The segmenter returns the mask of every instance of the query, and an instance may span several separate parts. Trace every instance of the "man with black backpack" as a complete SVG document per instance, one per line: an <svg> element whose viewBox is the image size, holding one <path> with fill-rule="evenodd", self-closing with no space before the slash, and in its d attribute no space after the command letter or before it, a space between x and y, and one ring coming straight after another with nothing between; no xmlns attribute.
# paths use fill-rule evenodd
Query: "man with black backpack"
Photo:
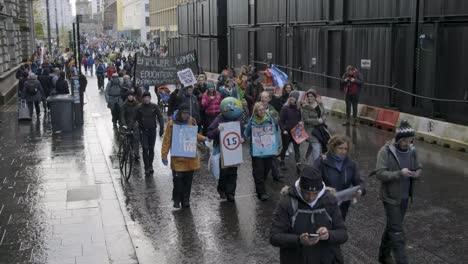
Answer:
<svg viewBox="0 0 468 264"><path fill-rule="evenodd" d="M346 242L348 238L347 231L338 206L336 198L328 191L323 181L322 176L320 171L312 166L306 165L301 172L300 177L293 186L283 188L278 204L275 211L271 230L270 243L274 246L280 248L280 264L292 263L303 264L336 263L344 263L342 254L340 249L340 245Z"/></svg>
<svg viewBox="0 0 468 264"><path fill-rule="evenodd" d="M33 112L33 103L36 110L36 115L38 120L40 117L40 103L45 97L45 95L40 82L37 79L36 75L32 73L31 72L28 76L27 80L24 82L23 89L21 92L21 99L22 99L26 100L29 110L30 115L32 118Z"/></svg>
<svg viewBox="0 0 468 264"><path fill-rule="evenodd" d="M117 121L119 120L120 114L119 109L120 111L120 104L122 103L121 94L121 87L119 78L117 73L114 73L110 82L108 82L105 92L105 96L108 108L111 110L112 118L112 120L114 127L117 127Z"/></svg>

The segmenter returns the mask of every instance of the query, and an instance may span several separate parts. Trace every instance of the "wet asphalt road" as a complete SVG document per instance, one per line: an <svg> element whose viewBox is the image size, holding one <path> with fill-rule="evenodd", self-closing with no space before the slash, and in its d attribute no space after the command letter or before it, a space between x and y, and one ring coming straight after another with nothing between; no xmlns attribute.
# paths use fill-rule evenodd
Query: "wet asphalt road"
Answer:
<svg viewBox="0 0 468 264"><path fill-rule="evenodd" d="M117 148L109 111L106 107L103 93L97 91L95 78L88 77L89 84L86 95L84 135L91 124L104 153L104 158L110 165L111 182L114 187L140 263L279 263L279 250L271 246L268 241L272 215L280 189L285 185L268 179L267 189L272 197L268 202L260 202L255 195L248 148L244 146L244 163L239 169L238 184L235 204L220 200L216 191L216 182L207 171L208 153L201 151L202 168L194 177L190 209L178 210L173 209L171 200L172 186L171 170L160 163L160 149L162 138L157 138L154 177L144 178L142 161L127 184L122 184L115 155ZM424 166L423 178L417 186L414 202L410 206L405 222L408 241L408 254L412 263L468 263L468 216L466 203L468 196L468 155L421 142L416 142L420 157ZM346 263L376 263L378 249L385 222L382 205L378 198L379 183L373 178L363 176L368 192L350 211L347 222L350 239L343 247ZM363 125L346 130L339 124L341 120L331 117L328 122L333 132L349 134L355 145L351 155L357 162L362 174L366 175L374 169L377 151L394 134ZM35 126L17 131L13 134L2 134L2 149L12 148L14 143L3 139L23 137L31 141L23 151L33 157L32 162L42 161L49 153L35 149L34 141L54 142L55 148L60 148L60 143L43 134L35 133ZM45 219L36 219L39 214L32 214L24 217L36 220L37 226L27 229L25 236L35 237L46 231L49 225ZM292 156L287 161L289 170L285 173L285 184L292 184L296 179ZM79 150L86 140L81 137L71 138L69 143ZM1 117L15 115L11 106L0 110ZM86 151L77 151L76 159L88 160ZM0 163L1 169L16 170L14 165ZM87 170L85 166L73 170ZM38 132L46 129L37 126ZM32 141L28 135L34 135Z"/></svg>

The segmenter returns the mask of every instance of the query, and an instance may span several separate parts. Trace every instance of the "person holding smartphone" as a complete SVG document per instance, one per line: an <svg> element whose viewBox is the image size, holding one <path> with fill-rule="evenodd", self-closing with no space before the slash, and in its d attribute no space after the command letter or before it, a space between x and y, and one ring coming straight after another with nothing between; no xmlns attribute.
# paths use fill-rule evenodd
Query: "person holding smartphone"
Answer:
<svg viewBox="0 0 468 264"><path fill-rule="evenodd" d="M417 152L413 144L415 134L414 130L406 120L402 120L396 131L395 139L383 146L378 153L375 174L377 179L381 181L381 197L385 211L386 217L386 227L382 237L379 253L379 263L391 263L406 264L408 261L405 250L405 238L403 226L403 222L408 206L408 200L413 197L413 193L415 180L419 178L421 174L422 167L418 159Z"/></svg>
<svg viewBox="0 0 468 264"><path fill-rule="evenodd" d="M324 263L344 263L342 254L340 249L340 245L346 242L348 238L347 231L343 220L335 197L327 190L322 178L321 172L313 166L305 165L300 174L300 178L295 182L294 186L282 188L281 195L274 214L270 237L270 243L274 246L280 248L280 263L284 264L289 263L319 264Z"/></svg>

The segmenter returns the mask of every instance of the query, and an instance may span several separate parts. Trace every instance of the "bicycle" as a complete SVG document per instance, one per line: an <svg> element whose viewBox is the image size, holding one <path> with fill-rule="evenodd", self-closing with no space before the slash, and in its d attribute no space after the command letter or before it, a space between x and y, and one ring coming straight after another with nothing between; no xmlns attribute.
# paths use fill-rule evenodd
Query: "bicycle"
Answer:
<svg viewBox="0 0 468 264"><path fill-rule="evenodd" d="M137 134L133 131L129 130L124 127L123 126L119 132L119 143L120 141L118 153L119 161L119 167L122 174L127 182L130 178L131 174L135 160L133 145L132 143L134 135Z"/></svg>

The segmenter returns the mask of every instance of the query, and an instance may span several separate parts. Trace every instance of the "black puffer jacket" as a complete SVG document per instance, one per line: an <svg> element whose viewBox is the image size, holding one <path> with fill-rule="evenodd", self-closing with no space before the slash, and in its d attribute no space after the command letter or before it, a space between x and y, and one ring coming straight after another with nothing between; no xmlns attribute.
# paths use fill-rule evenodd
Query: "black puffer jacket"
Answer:
<svg viewBox="0 0 468 264"><path fill-rule="evenodd" d="M327 191L324 194L312 208L300 197L295 187L284 187L281 193L282 194L276 208L272 225L270 238L270 242L273 246L280 247L280 263L285 264L326 264L343 263L343 257L340 249L340 245L346 242L348 238L347 232L335 197ZM326 241L322 240L314 246L304 246L300 243L299 236L304 232L315 233L319 227L326 227L329 231L329 239ZM292 223L293 216L298 212L293 206L292 200L297 200L297 209L302 210L307 210L315 212L314 214L297 214L293 228Z"/></svg>
<svg viewBox="0 0 468 264"><path fill-rule="evenodd" d="M121 118L121 125L126 126L131 129L136 129L137 127L136 117L139 104L135 99L131 102L127 100L126 100L121 107L121 112L120 110Z"/></svg>
<svg viewBox="0 0 468 264"><path fill-rule="evenodd" d="M164 122L163 117L158 106L159 105L157 105L153 103L145 104L143 103L137 108L136 119L138 122L139 126L141 130L145 130L156 129L157 125L156 120L158 120L160 127L160 131L164 131Z"/></svg>

